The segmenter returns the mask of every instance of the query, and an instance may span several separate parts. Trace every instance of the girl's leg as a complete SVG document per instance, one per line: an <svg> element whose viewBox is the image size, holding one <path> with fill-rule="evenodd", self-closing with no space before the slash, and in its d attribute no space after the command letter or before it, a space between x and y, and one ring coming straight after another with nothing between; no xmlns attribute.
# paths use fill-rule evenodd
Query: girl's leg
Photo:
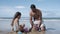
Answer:
<svg viewBox="0 0 60 34"><path fill-rule="evenodd" d="M16 32L20 31L19 30L19 26L16 26Z"/></svg>

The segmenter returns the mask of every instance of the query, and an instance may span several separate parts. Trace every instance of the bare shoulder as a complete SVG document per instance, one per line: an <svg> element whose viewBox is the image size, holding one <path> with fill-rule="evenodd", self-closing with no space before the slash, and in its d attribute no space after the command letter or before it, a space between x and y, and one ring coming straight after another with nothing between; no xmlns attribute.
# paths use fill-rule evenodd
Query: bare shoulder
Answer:
<svg viewBox="0 0 60 34"><path fill-rule="evenodd" d="M39 12L41 12L41 10L39 9L36 10Z"/></svg>
<svg viewBox="0 0 60 34"><path fill-rule="evenodd" d="M38 13L41 14L42 14L41 10L37 9Z"/></svg>

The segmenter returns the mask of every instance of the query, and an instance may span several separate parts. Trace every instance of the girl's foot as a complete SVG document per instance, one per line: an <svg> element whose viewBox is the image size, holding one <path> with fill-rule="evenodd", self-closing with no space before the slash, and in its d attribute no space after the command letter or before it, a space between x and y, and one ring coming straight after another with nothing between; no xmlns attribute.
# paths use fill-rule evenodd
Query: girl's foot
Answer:
<svg viewBox="0 0 60 34"><path fill-rule="evenodd" d="M15 31L18 32L18 30Z"/></svg>

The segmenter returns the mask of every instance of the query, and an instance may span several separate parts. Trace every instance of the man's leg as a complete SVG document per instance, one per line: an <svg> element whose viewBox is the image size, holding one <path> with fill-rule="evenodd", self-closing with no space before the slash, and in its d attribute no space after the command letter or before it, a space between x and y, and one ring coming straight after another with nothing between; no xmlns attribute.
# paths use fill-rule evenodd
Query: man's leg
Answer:
<svg viewBox="0 0 60 34"><path fill-rule="evenodd" d="M41 31L45 31L46 29L45 25L43 24L42 23L40 29L41 27Z"/></svg>

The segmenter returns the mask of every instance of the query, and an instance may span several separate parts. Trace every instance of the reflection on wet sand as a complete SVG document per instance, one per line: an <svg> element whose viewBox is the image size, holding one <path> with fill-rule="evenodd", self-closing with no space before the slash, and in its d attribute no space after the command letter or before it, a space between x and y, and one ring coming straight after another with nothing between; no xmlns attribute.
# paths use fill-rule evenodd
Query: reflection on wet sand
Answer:
<svg viewBox="0 0 60 34"><path fill-rule="evenodd" d="M45 34L45 31L41 32L36 31L34 32L24 33L18 33L20 34ZM10 32L9 34L19 34L15 32L14 32Z"/></svg>

